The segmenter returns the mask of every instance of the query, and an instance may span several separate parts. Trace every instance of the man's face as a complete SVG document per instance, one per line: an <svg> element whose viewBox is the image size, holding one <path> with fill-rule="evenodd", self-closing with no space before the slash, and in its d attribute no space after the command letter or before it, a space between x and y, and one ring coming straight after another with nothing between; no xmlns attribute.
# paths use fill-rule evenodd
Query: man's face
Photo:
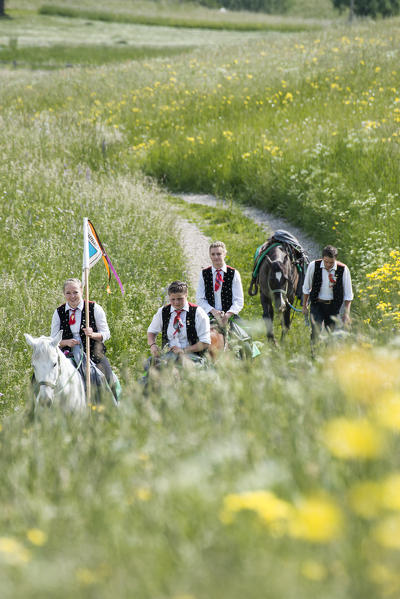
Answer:
<svg viewBox="0 0 400 599"><path fill-rule="evenodd" d="M187 299L187 293L172 293L170 294L169 295L169 300L172 306L175 310L181 310L183 307Z"/></svg>
<svg viewBox="0 0 400 599"><path fill-rule="evenodd" d="M217 269L224 267L226 252L222 247L212 247L210 250L210 256L213 267Z"/></svg>
<svg viewBox="0 0 400 599"><path fill-rule="evenodd" d="M327 256L323 256L323 262L325 269L329 270L332 269L335 263L335 259Z"/></svg>

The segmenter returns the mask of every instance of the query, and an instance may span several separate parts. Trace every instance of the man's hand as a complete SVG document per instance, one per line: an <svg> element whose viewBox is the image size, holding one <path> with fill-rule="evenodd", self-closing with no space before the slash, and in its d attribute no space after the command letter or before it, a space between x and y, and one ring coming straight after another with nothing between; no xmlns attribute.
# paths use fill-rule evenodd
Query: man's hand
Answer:
<svg viewBox="0 0 400 599"><path fill-rule="evenodd" d="M154 342L150 347L150 351L153 357L159 357L160 355L160 351L158 347Z"/></svg>
<svg viewBox="0 0 400 599"><path fill-rule="evenodd" d="M62 340L59 345L59 347L69 347L71 348L77 345L80 345L80 341L72 338L70 339Z"/></svg>
<svg viewBox="0 0 400 599"><path fill-rule="evenodd" d="M221 322L222 326L226 326L228 322L230 317L233 316L233 312L227 312L225 313L221 313L223 314L221 318Z"/></svg>
<svg viewBox="0 0 400 599"><path fill-rule="evenodd" d="M184 350L181 348L177 346L173 346L169 349L175 354L184 354Z"/></svg>
<svg viewBox="0 0 400 599"><path fill-rule="evenodd" d="M225 315L224 311L217 310L213 308L211 311L212 314L217 321L221 326L225 326L223 320L224 315Z"/></svg>
<svg viewBox="0 0 400 599"><path fill-rule="evenodd" d="M351 320L350 315L349 313L345 311L342 315L342 319L343 323L345 326L349 326L351 324Z"/></svg>

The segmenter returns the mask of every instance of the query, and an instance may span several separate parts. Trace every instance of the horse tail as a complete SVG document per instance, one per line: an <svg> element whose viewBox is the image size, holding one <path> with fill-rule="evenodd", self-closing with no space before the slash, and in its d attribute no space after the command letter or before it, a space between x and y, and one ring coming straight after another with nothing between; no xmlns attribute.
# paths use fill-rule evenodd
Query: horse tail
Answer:
<svg viewBox="0 0 400 599"><path fill-rule="evenodd" d="M254 278L252 278L250 286L248 290L248 294L251 296L253 296L257 295L258 291L258 280Z"/></svg>

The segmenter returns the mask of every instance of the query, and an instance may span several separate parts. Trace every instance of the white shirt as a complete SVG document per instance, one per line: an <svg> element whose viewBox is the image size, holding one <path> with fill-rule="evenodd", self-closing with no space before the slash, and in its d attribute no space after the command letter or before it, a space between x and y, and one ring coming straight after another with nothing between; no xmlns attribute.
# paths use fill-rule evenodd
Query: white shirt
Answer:
<svg viewBox="0 0 400 599"><path fill-rule="evenodd" d="M215 282L217 270L212 266L213 285L215 306L211 306L206 299L204 279L202 272L200 275L197 288L196 301L199 306L203 308L206 313L210 313L213 308L217 310L222 310L222 302L221 298L222 284L216 292L215 290ZM232 284L232 305L227 312L231 312L234 314L238 314L242 309L244 305L244 297L240 274L235 268ZM227 266L225 263L221 270L225 273L227 272Z"/></svg>
<svg viewBox="0 0 400 599"><path fill-rule="evenodd" d="M332 274L336 280L336 276L337 263L336 260L332 268L328 271L324 266L323 260L321 261L322 275L322 282L318 297L319 299L326 300L333 300L333 287L329 280L329 274ZM343 281L343 301L353 301L353 293L350 273L348 267L344 264ZM303 294L308 295L311 293L316 261L312 261L308 266L303 286Z"/></svg>
<svg viewBox="0 0 400 599"><path fill-rule="evenodd" d="M94 317L98 332L102 334L102 342L107 341L110 337L110 332L105 313L99 304L94 303ZM84 303L82 300L75 311L75 323L69 326L74 339L81 341L79 333L80 327L81 326L82 312L84 308ZM61 324L57 308L53 314L51 326L51 336L55 337L61 328ZM67 302L65 306L65 310L66 312L72 309Z"/></svg>
<svg viewBox="0 0 400 599"><path fill-rule="evenodd" d="M180 316L183 326L180 330L175 330L173 324L177 311L170 305L170 318L167 330L168 343L170 347L178 347L182 349L190 345L187 337L186 324L186 317L189 310L189 303L186 301L182 309ZM208 316L201 307L197 307L195 318L195 326L199 342L200 341L209 344L211 343L210 334L210 324ZM163 324L162 319L162 312L163 308L159 308L157 312L154 316L147 332L157 335L162 331Z"/></svg>

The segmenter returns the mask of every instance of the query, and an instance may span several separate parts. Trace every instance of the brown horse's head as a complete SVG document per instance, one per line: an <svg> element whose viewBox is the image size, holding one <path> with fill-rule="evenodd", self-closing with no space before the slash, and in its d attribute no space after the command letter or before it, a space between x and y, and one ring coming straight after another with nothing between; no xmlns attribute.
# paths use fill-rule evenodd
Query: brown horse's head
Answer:
<svg viewBox="0 0 400 599"><path fill-rule="evenodd" d="M267 284L271 300L277 312L282 312L286 309L287 303L287 297L289 292L289 288L291 271L291 265L289 255L277 246L275 254L272 258L266 256L268 267Z"/></svg>
<svg viewBox="0 0 400 599"><path fill-rule="evenodd" d="M265 256L264 263L260 269L260 284L265 295L270 298L272 304L277 312L284 312L288 306L287 302L293 302L294 294L297 284L298 275L296 267L293 264L289 255L280 245L271 249L271 251Z"/></svg>

